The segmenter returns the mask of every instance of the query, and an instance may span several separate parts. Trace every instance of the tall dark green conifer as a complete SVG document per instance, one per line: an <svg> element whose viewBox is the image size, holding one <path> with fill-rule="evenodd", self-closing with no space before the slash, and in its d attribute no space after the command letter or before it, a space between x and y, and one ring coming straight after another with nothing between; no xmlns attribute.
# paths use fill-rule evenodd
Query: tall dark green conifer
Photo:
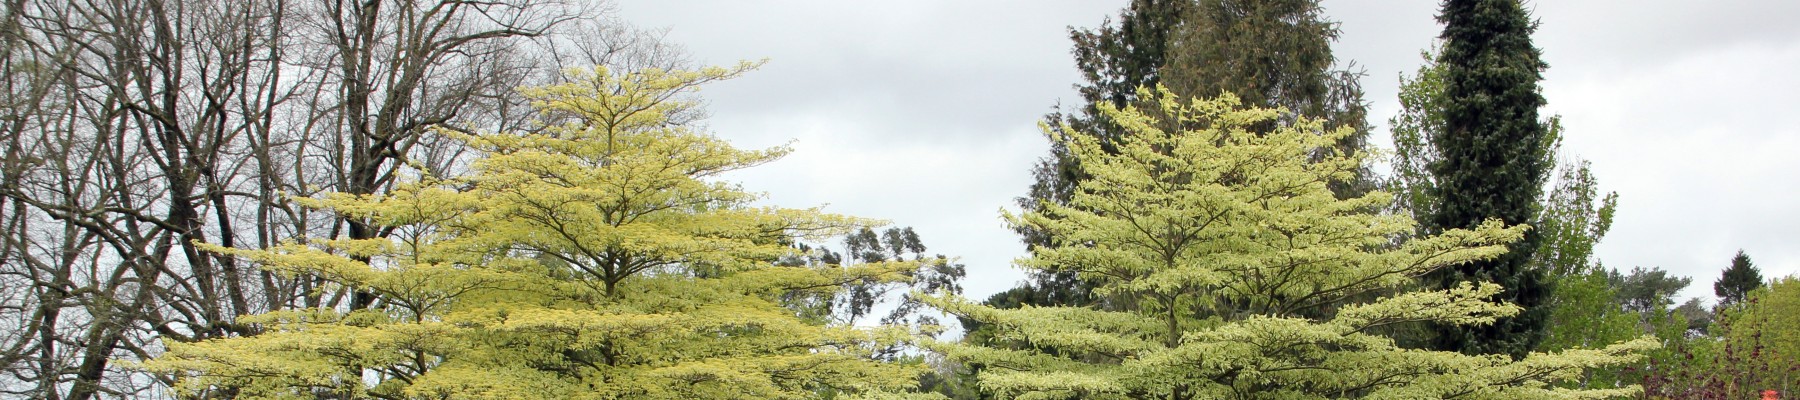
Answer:
<svg viewBox="0 0 1800 400"><path fill-rule="evenodd" d="M1719 306L1728 306L1742 301L1747 298L1750 292L1762 287L1764 283L1759 270L1741 248L1733 258L1730 267L1723 271L1721 277L1714 283L1715 293L1720 299Z"/></svg>
<svg viewBox="0 0 1800 400"><path fill-rule="evenodd" d="M1536 26L1518 0L1445 0L1438 20L1445 26L1441 36L1445 45L1438 61L1444 69L1444 95L1440 100L1445 132L1431 139L1441 158L1428 167L1435 178L1434 197L1441 201L1423 223L1429 233L1447 229L1472 227L1488 219L1498 219L1509 225L1533 222L1543 181L1551 166L1545 161L1547 125L1537 114L1545 102L1538 83L1546 66L1530 37ZM1507 288L1497 299L1525 308L1519 315L1481 326L1437 326L1436 348L1475 354L1507 354L1520 359L1542 341L1550 310L1545 304L1551 293L1547 273L1529 263L1542 235L1534 230L1512 245L1508 254L1493 260L1460 265L1436 272L1437 283L1448 287L1462 281L1492 281Z"/></svg>

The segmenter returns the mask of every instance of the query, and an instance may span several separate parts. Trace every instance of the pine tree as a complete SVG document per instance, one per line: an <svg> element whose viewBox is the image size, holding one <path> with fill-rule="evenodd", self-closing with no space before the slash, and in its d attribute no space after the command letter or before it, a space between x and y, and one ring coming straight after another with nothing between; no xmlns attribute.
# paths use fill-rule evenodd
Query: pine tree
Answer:
<svg viewBox="0 0 1800 400"><path fill-rule="evenodd" d="M934 306L986 324L993 338L983 342L939 343L936 348L975 371L981 388L999 398L1087 399L1532 398L1597 398L1630 394L1635 389L1583 390L1548 389L1544 385L1578 376L1583 369L1634 360L1634 352L1656 346L1648 339L1555 354L1536 354L1524 360L1405 349L1377 333L1381 326L1420 320L1475 326L1518 312L1517 306L1487 300L1503 290L1491 282L1463 284L1444 291L1409 291L1415 276L1434 269L1497 257L1526 232L1523 226L1504 227L1496 220L1391 246L1391 236L1415 229L1409 217L1375 212L1393 197L1377 191L1345 200L1329 189L1329 182L1353 176L1368 154L1336 152L1333 146L1353 129L1326 129L1319 119L1301 118L1283 123L1280 111L1244 107L1233 97L1188 102L1165 89L1140 94L1152 111L1101 105L1102 113L1128 131L1110 152L1093 136L1070 135L1060 140L1082 160L1081 171L1092 178L1078 182L1069 205L1050 204L1006 219L1055 237L1059 246L1039 250L1022 265L1038 270L1078 265L1079 278L1097 283L1096 293L1114 300L1114 309L1068 306L998 309L950 296L936 297Z"/></svg>
<svg viewBox="0 0 1800 400"><path fill-rule="evenodd" d="M1721 276L1714 284L1715 293L1720 299L1719 305L1723 307L1738 303L1749 297L1749 293L1763 286L1764 282L1759 270L1744 251L1740 249L1733 258L1729 267L1723 271Z"/></svg>
<svg viewBox="0 0 1800 400"><path fill-rule="evenodd" d="M1538 116L1538 109L1545 104L1538 85L1545 65L1529 37L1536 27L1517 0L1446 0L1438 18L1445 26L1442 35L1444 46L1439 62L1444 68L1444 90L1440 105L1444 120L1444 133L1431 138L1440 159L1428 167L1435 179L1432 195L1440 201L1425 222L1427 234L1451 229L1472 227L1493 218L1510 225L1533 222L1541 187L1550 166L1542 161L1548 152L1544 138L1551 133ZM1523 308L1518 315L1501 319L1491 325L1473 326L1437 325L1436 348L1474 354L1506 354L1519 359L1542 341L1551 309L1545 306L1552 292L1546 272L1530 263L1542 235L1534 230L1510 245L1509 252L1495 259L1457 266L1436 274L1436 283L1447 289L1465 281L1494 282L1505 288L1499 299Z"/></svg>
<svg viewBox="0 0 1800 400"><path fill-rule="evenodd" d="M362 291L376 296L367 309L298 309L245 317L261 334L193 343L168 343L168 352L144 367L179 378L177 392L198 397L439 399L443 398L668 399L811 398L905 390L924 369L916 363L883 362L879 351L911 337L905 328L856 328L805 317L809 308L853 282L902 282L914 263L887 262L848 266L782 266L777 261L794 255L793 240L846 234L872 221L803 209L751 206L759 197L717 178L718 174L771 162L788 149L743 150L689 126L671 123L668 117L695 106L690 91L700 83L737 76L751 65L695 71L646 70L615 74L603 68L571 71L568 83L523 90L541 112L543 125L529 132L470 133L445 131L481 154L466 176L434 177L412 170L417 179L383 195L338 194L295 201L393 227L388 239L318 239L263 249L208 248L257 262L270 272L315 277L331 284L322 291Z"/></svg>

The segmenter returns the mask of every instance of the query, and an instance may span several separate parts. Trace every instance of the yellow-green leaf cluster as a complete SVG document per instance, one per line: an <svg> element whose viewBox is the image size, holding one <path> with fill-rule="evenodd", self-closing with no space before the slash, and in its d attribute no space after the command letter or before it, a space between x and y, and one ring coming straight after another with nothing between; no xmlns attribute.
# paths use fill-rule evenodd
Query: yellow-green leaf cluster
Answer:
<svg viewBox="0 0 1800 400"><path fill-rule="evenodd" d="M1645 338L1600 349L1533 355L1524 360L1405 349L1379 333L1384 326L1422 321L1482 325L1520 311L1516 306L1490 301L1502 288L1491 283L1434 291L1408 291L1419 276L1437 268L1496 257L1528 228L1490 221L1470 230L1454 230L1397 244L1391 239L1415 231L1408 216L1375 213L1393 199L1386 192L1339 200L1327 185L1352 178L1367 154L1340 154L1332 144L1353 132L1275 110L1242 107L1231 95L1209 100L1183 100L1161 88L1138 94L1152 110L1100 108L1129 133L1104 146L1090 135L1050 135L1069 148L1086 176L1067 205L1046 202L1027 214L1006 216L1011 223L1053 236L1060 247L1041 249L1019 263L1030 269L1075 271L1106 299L1106 310L1064 307L995 309L945 295L930 300L941 309L994 327L990 344L938 343L935 348L978 371L981 388L1004 398L1084 399L1539 398L1598 398L1629 393L1632 389L1579 391L1551 387L1547 384L1575 377L1586 368L1629 361L1656 343Z"/></svg>
<svg viewBox="0 0 1800 400"><path fill-rule="evenodd" d="M258 334L190 343L168 342L168 353L142 367L177 377L179 393L250 398L310 398L331 393L347 398L740 399L886 395L911 385L923 366L880 361L877 352L912 338L906 327L863 328L828 325L804 318L787 301L794 296L825 296L851 282L899 282L917 265L899 262L846 266L776 266L795 238L836 235L877 222L805 209L752 206L758 196L718 179L718 174L776 160L789 149L742 150L674 119L696 106L689 93L702 83L737 76L755 65L731 68L615 73L604 68L570 70L567 83L523 90L541 112L539 128L524 132L476 133L440 130L463 141L480 154L463 176L423 177L380 195L331 194L299 202L372 222L391 234L367 241L321 238L255 250L207 246L208 250L241 257L269 271L325 281L324 289L374 294L376 302L367 309L284 310L241 318Z"/></svg>

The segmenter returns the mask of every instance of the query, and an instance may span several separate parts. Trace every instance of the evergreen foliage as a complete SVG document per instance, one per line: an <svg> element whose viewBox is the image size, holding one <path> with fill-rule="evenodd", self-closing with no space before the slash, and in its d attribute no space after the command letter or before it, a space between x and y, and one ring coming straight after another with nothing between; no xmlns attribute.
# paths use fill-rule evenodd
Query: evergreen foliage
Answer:
<svg viewBox="0 0 1800 400"><path fill-rule="evenodd" d="M1438 60L1442 50L1435 46L1421 52L1423 63L1412 75L1401 74L1398 98L1402 110L1388 121L1395 148L1391 162L1392 174L1382 188L1397 194L1391 210L1412 215L1422 223L1419 234L1430 228L1422 222L1434 215L1440 201L1437 197L1436 178L1431 168L1443 158L1434 144L1446 132L1444 114L1445 67ZM1591 255L1591 247L1604 236L1604 229L1610 229L1611 215L1616 209L1616 192L1598 198L1598 182L1589 169L1589 162L1575 157L1562 162L1560 149L1562 130L1559 116L1551 116L1545 121L1549 133L1542 138L1543 153L1538 162L1547 165L1560 165L1555 186L1544 192L1538 202L1542 210L1533 224L1551 236L1543 240L1538 249L1555 253L1534 255L1534 263L1562 275L1582 267ZM1576 253L1565 253L1551 248L1565 248ZM1584 247L1590 248L1584 253L1578 251Z"/></svg>
<svg viewBox="0 0 1800 400"><path fill-rule="evenodd" d="M1733 258L1729 267L1722 272L1721 276L1713 285L1716 294L1720 299L1720 306L1727 306L1738 303L1746 299L1750 292L1763 286L1763 279L1759 270L1743 250L1739 250Z"/></svg>
<svg viewBox="0 0 1800 400"><path fill-rule="evenodd" d="M1542 162L1551 151L1544 143L1551 130L1538 117L1538 109L1545 104L1538 85L1544 65L1530 37L1536 26L1517 0L1446 0L1438 18L1445 26L1442 35L1443 98L1439 99L1445 131L1431 138L1439 159L1428 166L1434 178L1433 195L1439 202L1423 222L1426 234L1476 226L1491 218L1510 225L1531 223L1535 220L1539 195L1551 165ZM1530 230L1501 257L1448 268L1435 275L1440 288L1452 288L1464 281L1493 282L1505 288L1497 299L1522 307L1522 311L1487 326L1436 324L1435 348L1474 354L1506 354L1520 359L1542 342L1551 310L1547 305L1552 292L1548 272L1530 263L1544 234Z"/></svg>
<svg viewBox="0 0 1800 400"><path fill-rule="evenodd" d="M1054 236L1062 246L1041 249L1020 264L1035 271L1079 265L1079 278L1097 282L1096 293L1116 301L1116 310L1069 306L999 309L944 295L931 300L938 308L986 324L992 336L988 341L935 344L946 356L975 370L982 388L1000 398L1171 399L1244 398L1598 398L1632 393L1635 389L1573 390L1546 386L1578 375L1585 368L1631 361L1635 352L1656 346L1648 339L1513 360L1501 357L1404 349L1374 332L1381 326L1419 321L1478 326L1518 312L1517 306L1487 300L1503 290L1493 283L1464 283L1448 290L1395 292L1429 270L1497 257L1526 232L1523 226L1504 227L1498 220L1392 245L1390 237L1416 229L1410 217L1375 212L1393 197L1381 192L1339 199L1328 183L1353 176L1367 154L1337 152L1333 146L1354 129L1326 129L1319 119L1305 118L1281 123L1282 111L1244 107L1233 97L1186 102L1166 89L1139 94L1155 112L1101 105L1102 113L1129 131L1111 152L1089 135L1053 136L1083 160L1081 168L1091 179L1079 182L1068 206L1051 204L1007 219Z"/></svg>
<svg viewBox="0 0 1800 400"><path fill-rule="evenodd" d="M1659 268L1645 269L1641 267L1634 267L1629 275L1623 275L1613 272L1611 279L1618 289L1617 300L1620 306L1627 311L1648 315L1658 313L1667 313L1675 304L1674 297L1691 283L1692 279L1688 277L1672 276L1666 271Z"/></svg>
<svg viewBox="0 0 1800 400"><path fill-rule="evenodd" d="M1544 351L1555 351L1579 348L1595 348L1619 341L1638 337L1646 334L1640 327L1640 314L1625 309L1618 304L1619 289L1615 284L1616 272L1600 268L1593 268L1578 274L1559 278L1552 318L1556 323L1551 326L1544 341L1539 347ZM1602 379L1598 380L1584 379L1590 386L1597 384L1609 387L1618 380Z"/></svg>
<svg viewBox="0 0 1800 400"><path fill-rule="evenodd" d="M1350 128L1353 133L1340 139L1336 146L1340 152L1351 153L1366 149L1369 129L1358 72L1334 69L1336 61L1329 46L1340 34L1336 23L1325 17L1319 0L1201 0L1186 8L1186 15L1167 56L1167 64L1161 71L1170 90L1182 96L1210 98L1231 92L1247 105L1287 111L1280 121L1303 117L1322 119L1327 126ZM1374 173L1360 168L1353 177L1333 182L1333 189L1341 198L1355 197L1374 188Z"/></svg>
<svg viewBox="0 0 1800 400"><path fill-rule="evenodd" d="M644 70L616 74L604 68L570 71L567 83L523 90L541 112L541 126L528 132L450 133L481 153L468 176L421 176L387 194L295 199L307 205L373 221L391 231L390 239L317 239L256 250L209 246L213 251L240 256L281 274L315 277L331 284L322 290L361 291L377 295L368 309L301 309L244 317L262 333L194 343L167 342L168 352L144 367L181 377L175 388L185 395L251 398L307 398L788 399L877 394L911 387L923 369L918 363L885 362L884 351L912 336L905 327L858 328L824 323L810 307L854 282L902 282L915 263L893 261L844 266L779 266L777 260L795 255L791 240L846 234L872 221L804 209L750 206L759 196L717 179L719 174L774 161L789 149L742 150L667 117L697 106L690 93L698 84L738 76L753 64L693 71Z"/></svg>

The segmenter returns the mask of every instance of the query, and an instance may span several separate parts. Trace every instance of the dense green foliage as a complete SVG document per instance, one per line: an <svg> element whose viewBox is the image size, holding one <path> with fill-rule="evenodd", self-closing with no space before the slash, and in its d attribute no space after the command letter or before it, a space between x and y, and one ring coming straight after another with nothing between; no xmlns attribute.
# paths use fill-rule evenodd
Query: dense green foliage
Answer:
<svg viewBox="0 0 1800 400"><path fill-rule="evenodd" d="M1135 102L1138 87L1156 87L1161 81L1161 71L1169 51L1171 33L1178 32L1191 0L1133 0L1121 13L1116 24L1109 20L1097 29L1071 29L1070 37L1074 44L1072 53L1085 82L1075 86L1084 102L1073 111L1058 110L1045 116L1047 121L1057 121L1050 128L1054 135L1064 137L1077 134L1091 135L1108 147L1124 132L1116 124L1100 115L1099 106L1103 104L1122 107ZM996 294L985 301L995 306L1093 304L1092 284L1078 279L1072 271L1050 270L1033 273L1030 281L1019 287ZM1033 181L1026 196L1017 199L1018 206L1033 211L1045 204L1067 204L1076 183L1086 178L1079 171L1078 162L1061 141L1052 140L1050 155L1039 160L1032 170ZM1027 227L1015 227L1028 249L1055 246L1054 238Z"/></svg>
<svg viewBox="0 0 1800 400"><path fill-rule="evenodd" d="M0 396L78 400L103 398L266 399L1437 399L1744 399L1772 389L1791 397L1800 386L1800 276L1767 278L1741 249L1713 283L1718 305L1677 297L1696 280L1655 266L1608 269L1595 252L1614 227L1620 196L1604 190L1586 160L1562 153L1561 116L1540 116L1544 63L1531 37L1537 27L1524 0L1441 0L1442 34L1416 73L1401 76L1392 176L1376 177L1359 73L1332 55L1339 31L1318 0L1133 0L1097 28L1069 28L1080 99L1043 117L1050 150L1034 167L1032 186L1003 219L1026 243L1028 283L977 302L961 295L967 268L952 257L929 253L918 232L875 220L776 205L731 181L731 174L783 158L791 148L740 149L706 130L699 87L745 74L758 64L698 69L658 32L616 22L605 2L526 0L412 2L408 1L9 1L0 26L5 105L0 111L0 332Z"/></svg>
<svg viewBox="0 0 1800 400"><path fill-rule="evenodd" d="M1401 75L1398 97L1401 110L1388 120L1394 146L1391 175L1386 178L1384 189L1397 193L1394 211L1409 214L1423 222L1435 214L1438 206L1436 177L1431 168L1443 159L1434 142L1446 132L1444 116L1445 66L1439 62L1441 49L1434 47L1421 52L1423 63L1412 75ZM1560 165L1555 187L1545 191L1538 201L1544 210L1532 224L1549 235L1561 235L1561 239L1549 236L1540 245L1539 250L1549 250L1556 253L1535 256L1537 264L1565 273L1579 266L1591 252L1563 254L1552 247L1576 250L1596 244L1605 233L1593 231L1602 228L1610 229L1610 214L1616 207L1616 194L1608 193L1603 199L1597 198L1598 186L1585 161L1575 157L1564 158L1560 151L1562 129L1559 116L1551 116L1546 122L1549 132L1541 138L1545 150L1537 161L1546 165ZM1421 225L1421 232L1430 227Z"/></svg>
<svg viewBox="0 0 1800 400"><path fill-rule="evenodd" d="M1084 102L1073 114L1053 113L1045 119L1069 123L1073 132L1058 132L1065 134L1080 133L1101 138L1104 144L1123 133L1121 127L1104 117L1099 110L1101 103L1121 107L1136 102L1138 88L1155 86L1161 83L1167 58L1171 56L1172 38L1184 29L1184 21L1193 5L1191 0L1133 0L1120 14L1116 25L1109 21L1094 29L1072 29L1070 33L1076 66L1086 82L1076 87ZM1072 189L1070 180L1059 193L1066 196Z"/></svg>
<svg viewBox="0 0 1800 400"><path fill-rule="evenodd" d="M1679 303L1674 295L1691 282L1691 278L1675 276L1659 268L1634 267L1625 272L1604 267L1594 256L1595 246L1609 233L1618 205L1618 194L1602 191L1587 161L1558 153L1563 133L1558 116L1547 118L1548 133L1540 139L1544 149L1538 162L1559 167L1534 206L1539 210L1532 223L1541 239L1529 262L1530 267L1545 272L1555 289L1544 306L1550 310L1544 340L1535 347L1538 352L1592 347L1652 334L1665 347L1645 352L1645 359L1609 368L1591 370L1562 385L1573 388L1611 388L1643 383L1664 397L1685 377L1711 370L1711 362L1694 362L1694 355L1711 351L1708 329L1713 315L1696 298ZM1413 75L1401 77L1401 112L1389 120L1395 143L1394 171L1386 185L1398 195L1392 211L1427 220L1437 211L1436 179L1429 167L1442 159L1433 142L1446 132L1444 116L1445 66L1438 62L1440 50L1435 48L1422 52L1425 63ZM1431 335L1413 330L1398 330L1404 342Z"/></svg>
<svg viewBox="0 0 1800 400"><path fill-rule="evenodd" d="M1444 2L1439 19L1445 26L1442 37L1443 96L1439 99L1445 131L1431 138L1439 160L1428 166L1435 179L1432 193L1439 203L1422 222L1427 233L1475 226L1492 217L1509 224L1528 224L1536 218L1538 196L1551 165L1541 162L1549 152L1543 142L1550 130L1538 117L1538 109L1546 103L1538 86L1544 65L1529 37L1536 27L1517 0L1451 0ZM1494 282L1505 288L1499 299L1524 308L1518 315L1501 319L1492 325L1472 326L1437 325L1436 348L1475 354L1508 354L1518 359L1541 343L1551 310L1547 306L1551 291L1548 272L1529 263L1544 235L1532 230L1499 258L1449 268L1436 275L1437 286L1447 288L1464 281Z"/></svg>
<svg viewBox="0 0 1800 400"><path fill-rule="evenodd" d="M1717 322L1708 336L1682 344L1680 356L1659 364L1645 382L1648 397L1656 399L1722 399L1755 398L1764 390L1773 390L1785 395L1800 390L1800 332L1792 328L1800 325L1800 278L1790 277L1775 279L1766 287L1753 290L1740 303L1730 307L1721 307Z"/></svg>
<svg viewBox="0 0 1800 400"><path fill-rule="evenodd" d="M1053 137L1084 135L1096 138L1108 152L1128 133L1098 112L1100 106L1126 107L1138 101L1137 89L1164 83L1179 96L1212 97L1234 92L1247 104L1288 111L1280 120L1290 121L1299 116L1322 119L1333 126L1351 126L1353 133L1340 139L1337 150L1348 153L1365 150L1367 131L1362 93L1355 74L1335 69L1329 44L1339 35L1335 25L1323 16L1317 0L1135 0L1122 11L1116 24L1109 21L1097 29L1072 31L1076 64L1086 82L1077 86L1085 102L1074 112L1046 115ZM1033 169L1034 181L1027 196L1018 199L1023 210L1037 210L1045 204L1067 205L1077 183L1088 178L1081 172L1080 161L1060 140L1052 140L1052 152ZM1034 271L1033 280L1022 287L995 295L987 303L1004 306L1023 304L1046 305L1093 303L1093 283L1079 280L1067 270ZM1373 189L1374 173L1360 167L1353 176L1332 183L1333 190L1347 198ZM1016 228L1031 249L1055 246L1054 239L1025 225Z"/></svg>
<svg viewBox="0 0 1800 400"><path fill-rule="evenodd" d="M946 296L934 301L941 308L992 327L986 343L944 343L937 348L976 371L981 388L1003 398L1170 399L1250 398L1588 398L1629 394L1635 389L1587 390L1551 389L1545 384L1575 378L1586 368L1630 361L1655 342L1640 340L1555 354L1537 353L1523 360L1404 349L1374 331L1383 326L1418 321L1477 326L1520 311L1516 306L1487 300L1503 289L1491 283L1465 284L1443 291L1399 291L1434 269L1497 257L1526 230L1490 221L1468 230L1453 229L1390 247L1389 237L1414 230L1412 218L1375 212L1393 197L1381 192L1339 199L1328 184L1355 175L1367 153L1336 153L1333 146L1353 129L1326 129L1321 120L1304 118L1282 123L1280 110L1244 107L1233 97L1187 101L1165 89L1139 92L1153 112L1102 105L1102 112L1129 131L1111 152L1090 136L1072 135L1064 140L1091 179L1079 182L1069 205L1051 205L1007 219L1059 238L1064 245L1038 250L1023 266L1039 270L1076 265L1081 278L1098 282L1096 293L1116 301L1114 310L1067 306L1000 309Z"/></svg>
<svg viewBox="0 0 1800 400"><path fill-rule="evenodd" d="M1750 391L1765 389L1777 389L1782 393L1791 394L1800 389L1800 328L1800 278L1786 277L1772 281L1767 287L1754 290L1743 300L1751 304L1742 310L1725 313L1720 324L1726 328L1720 333L1726 352L1740 352L1744 354L1726 354L1740 358L1720 365L1730 364L1737 386Z"/></svg>
<svg viewBox="0 0 1800 400"><path fill-rule="evenodd" d="M1528 262L1529 268L1542 271L1555 288L1543 304L1549 313L1543 341L1533 347L1537 351L1589 348L1652 334L1665 347L1645 352L1645 359L1608 368L1595 369L1561 385L1572 388L1613 388L1645 383L1652 393L1667 396L1677 378L1711 370L1711 362L1694 362L1696 354L1710 354L1712 337L1706 337L1712 314L1694 298L1679 303L1674 295L1691 282L1690 278L1674 276L1659 268L1632 268L1628 273L1606 268L1594 257L1594 248L1612 228L1612 219L1618 207L1618 194L1603 192L1587 161L1558 153L1563 134L1558 116L1545 119L1546 134L1537 139L1543 149L1535 159L1539 164L1560 166L1532 206L1538 211L1531 221L1540 240ZM1389 121L1395 141L1394 173L1386 185L1398 195L1393 211L1428 220L1439 213L1438 178L1431 169L1444 160L1436 145L1447 133L1447 67L1442 61L1440 48L1423 51L1425 61L1415 74L1401 77L1401 112ZM1431 334L1401 329L1402 339L1429 338ZM1711 360L1710 356L1700 355L1696 359ZM1429 227L1414 234L1428 234Z"/></svg>
<svg viewBox="0 0 1800 400"><path fill-rule="evenodd" d="M1187 9L1167 55L1167 64L1161 71L1170 90L1178 95L1205 98L1232 93L1247 105L1284 110L1290 114L1278 119L1289 121L1301 116L1323 120L1327 126L1349 128L1353 133L1340 139L1336 146L1340 152L1351 153L1366 150L1369 129L1358 72L1338 69L1330 45L1340 36L1337 24L1326 17L1318 0L1203 0L1194 2ZM1332 183L1333 190L1341 197L1353 197L1374 188L1374 173L1360 168L1354 176Z"/></svg>

